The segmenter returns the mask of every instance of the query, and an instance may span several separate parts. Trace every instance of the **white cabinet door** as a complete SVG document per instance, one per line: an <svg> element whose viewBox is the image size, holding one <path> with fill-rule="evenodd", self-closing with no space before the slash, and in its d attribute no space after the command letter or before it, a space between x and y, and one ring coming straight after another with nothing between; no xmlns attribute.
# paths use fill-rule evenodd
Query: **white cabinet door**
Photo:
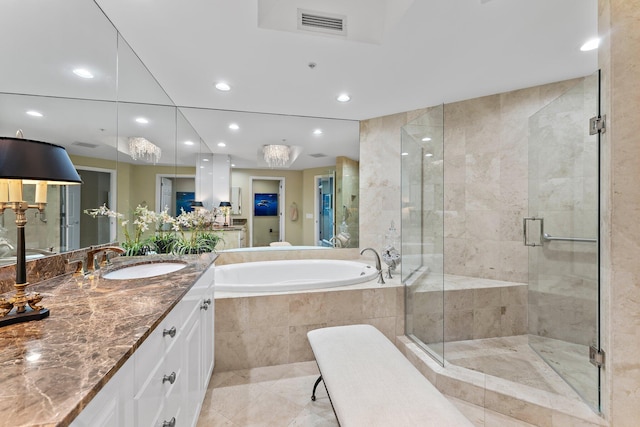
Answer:
<svg viewBox="0 0 640 427"><path fill-rule="evenodd" d="M195 309L185 328L183 362L184 363L186 392L183 400L186 411L185 422L184 426L195 426L200 409L202 398L202 363L201 359L202 355L202 336L200 316L200 311L208 311L203 308L208 306L199 304Z"/></svg>
<svg viewBox="0 0 640 427"><path fill-rule="evenodd" d="M105 386L82 411L71 424L71 427L111 427L116 426L129 427L133 427L133 412L132 397L134 393L132 380L130 380L133 374L133 363L125 363Z"/></svg>
<svg viewBox="0 0 640 427"><path fill-rule="evenodd" d="M201 311L202 349L202 362L203 366L202 370L203 374L202 379L202 396L204 397L208 384L213 372L214 364L214 326L215 310L213 281L212 282L205 296L205 301L211 301L206 311Z"/></svg>

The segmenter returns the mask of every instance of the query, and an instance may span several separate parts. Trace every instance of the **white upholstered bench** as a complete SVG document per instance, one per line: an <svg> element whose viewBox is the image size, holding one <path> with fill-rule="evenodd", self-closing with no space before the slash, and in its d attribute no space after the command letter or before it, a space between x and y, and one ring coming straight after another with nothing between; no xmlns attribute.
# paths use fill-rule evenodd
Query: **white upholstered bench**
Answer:
<svg viewBox="0 0 640 427"><path fill-rule="evenodd" d="M381 332L369 325L352 325L324 328L310 331L307 335L315 356L321 376L313 387L312 400L315 400L315 390L320 380L324 381L334 411L341 427L413 427L432 426L443 427L474 426L471 422L421 374Z"/></svg>

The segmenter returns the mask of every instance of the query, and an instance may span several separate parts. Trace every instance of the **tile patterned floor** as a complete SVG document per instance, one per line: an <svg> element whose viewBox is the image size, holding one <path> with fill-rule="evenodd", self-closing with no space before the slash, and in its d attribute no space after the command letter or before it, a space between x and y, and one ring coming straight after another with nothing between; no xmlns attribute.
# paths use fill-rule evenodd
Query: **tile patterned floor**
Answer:
<svg viewBox="0 0 640 427"><path fill-rule="evenodd" d="M322 384L318 387L316 402L310 400L311 389L319 374L315 362L303 362L292 364L216 373L212 376L197 427L335 427L338 425L325 390ZM467 418L471 420L476 427L532 427L530 425L454 398L449 398Z"/></svg>
<svg viewBox="0 0 640 427"><path fill-rule="evenodd" d="M529 336L521 336L505 337L445 343L445 350L446 360L450 363L517 383L533 387L550 393L554 393L581 402L581 398L560 376L553 368L543 361L541 357L529 346ZM579 348L575 349L559 341L547 340L539 342L538 347L544 350L551 362L564 368L563 374L573 379L573 383L579 390L587 392L597 392L597 377L583 370L593 368L588 361L586 348Z"/></svg>

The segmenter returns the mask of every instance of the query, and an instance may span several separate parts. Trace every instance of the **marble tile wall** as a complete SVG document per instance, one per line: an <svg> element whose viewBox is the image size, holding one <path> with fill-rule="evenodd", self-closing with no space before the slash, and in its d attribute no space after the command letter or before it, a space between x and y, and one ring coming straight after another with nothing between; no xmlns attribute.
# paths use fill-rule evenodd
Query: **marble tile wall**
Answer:
<svg viewBox="0 0 640 427"><path fill-rule="evenodd" d="M514 284L510 286L469 289L445 290L443 296L443 291L419 291L411 293L411 297L407 302L407 320L406 329L426 344L443 343L443 334L446 342L521 335L527 333L527 286Z"/></svg>
<svg viewBox="0 0 640 427"><path fill-rule="evenodd" d="M636 1L614 0L598 0L598 32L602 40L598 55L603 78L602 105L607 118L607 131L602 137L603 190L601 231L602 241L602 277L601 296L603 300L602 328L603 348L607 355L607 363L603 373L603 411L610 424L617 426L636 425L640 403L640 367L638 363L640 318L640 264L637 260L640 252L640 231L639 212L640 188L638 184L638 171L640 123L638 116L640 109L640 80L636 77L640 66L640 56L636 54L640 49L640 8Z"/></svg>
<svg viewBox="0 0 640 427"><path fill-rule="evenodd" d="M404 289L400 286L386 286L367 289L344 290L231 298L215 298L215 365L218 372L315 360L306 335L308 331L318 328L363 323L375 326L394 342L396 336L404 334Z"/></svg>
<svg viewBox="0 0 640 427"><path fill-rule="evenodd" d="M237 297L215 297L215 330L216 372L314 360L306 335L307 331L323 327L362 323L374 325L393 341L397 335L404 335L404 289L397 279L392 279L383 287L375 283L367 289L337 289L319 290L303 293ZM216 260L215 266L244 262L286 259L331 259L364 260L357 248L344 249L316 250L277 250L222 252ZM365 262L373 260L367 256Z"/></svg>
<svg viewBox="0 0 640 427"><path fill-rule="evenodd" d="M49 256L38 259L31 260L26 263L27 276L27 280L31 285L39 282L48 279L61 275L74 272L76 267L75 265L69 265L67 261L81 259L86 260L86 255L87 251L98 246L67 252L53 256ZM16 264L15 264L0 267L0 293L13 292L16 276ZM112 244L99 245L102 246L109 246Z"/></svg>
<svg viewBox="0 0 640 427"><path fill-rule="evenodd" d="M517 282L527 282L527 250L522 244L522 218L527 211L528 173L528 118L577 83L579 79L573 79L444 105L444 245L445 273ZM401 127L432 111L432 107L362 121L360 129L361 153L361 205L367 207L360 212L361 247L382 245L384 231L392 219L398 224L402 213L392 207L401 205ZM438 198L438 191L425 190L425 194Z"/></svg>
<svg viewBox="0 0 640 427"><path fill-rule="evenodd" d="M340 156L336 158L336 200L337 206L336 223L340 233L343 221L347 226L347 232L350 234L349 247L359 248L359 200L359 162Z"/></svg>

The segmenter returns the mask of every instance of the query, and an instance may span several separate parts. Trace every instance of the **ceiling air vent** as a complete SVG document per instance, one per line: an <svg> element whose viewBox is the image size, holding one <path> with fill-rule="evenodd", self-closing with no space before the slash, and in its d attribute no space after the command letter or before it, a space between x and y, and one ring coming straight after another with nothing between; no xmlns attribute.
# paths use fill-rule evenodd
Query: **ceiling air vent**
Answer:
<svg viewBox="0 0 640 427"><path fill-rule="evenodd" d="M346 16L342 15L337 15L298 9L298 30L317 31L331 34L342 35L346 35Z"/></svg>
<svg viewBox="0 0 640 427"><path fill-rule="evenodd" d="M80 142L76 141L77 142L73 142L72 145L78 146L86 148L90 148L94 149L98 147L98 145L84 142Z"/></svg>
<svg viewBox="0 0 640 427"><path fill-rule="evenodd" d="M309 154L310 157L319 158L327 157L327 155L322 153L312 153L314 154Z"/></svg>

